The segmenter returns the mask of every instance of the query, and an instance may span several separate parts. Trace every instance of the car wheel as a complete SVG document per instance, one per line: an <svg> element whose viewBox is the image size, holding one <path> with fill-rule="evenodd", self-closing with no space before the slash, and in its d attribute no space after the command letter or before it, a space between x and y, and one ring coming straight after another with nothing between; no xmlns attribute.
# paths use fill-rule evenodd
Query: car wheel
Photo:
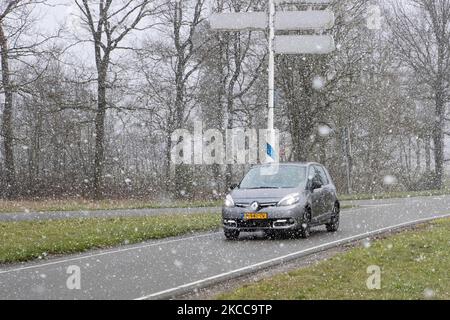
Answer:
<svg viewBox="0 0 450 320"><path fill-rule="evenodd" d="M228 240L237 240L239 238L240 232L241 231L236 230L232 230L234 231L226 231L224 232L225 236Z"/></svg>
<svg viewBox="0 0 450 320"><path fill-rule="evenodd" d="M337 232L339 228L340 224L340 208L339 203L335 203L334 207L333 208L332 219L331 217L330 223L326 224L326 228L328 232Z"/></svg>
<svg viewBox="0 0 450 320"><path fill-rule="evenodd" d="M312 216L311 211L311 210L308 206L308 208L306 208L303 218L302 226L301 227L299 231L299 234L301 238L305 239L309 238L309 237L311 233L311 226L310 228Z"/></svg>

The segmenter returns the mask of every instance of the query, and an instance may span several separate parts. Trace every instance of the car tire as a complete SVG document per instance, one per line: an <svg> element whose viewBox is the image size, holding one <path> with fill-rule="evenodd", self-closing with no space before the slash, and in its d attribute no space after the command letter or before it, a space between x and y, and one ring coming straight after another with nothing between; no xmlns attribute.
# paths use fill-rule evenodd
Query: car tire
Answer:
<svg viewBox="0 0 450 320"><path fill-rule="evenodd" d="M336 202L333 208L332 219L331 217L330 223L326 224L326 228L328 232L336 232L339 230L340 222L340 206L338 202Z"/></svg>
<svg viewBox="0 0 450 320"><path fill-rule="evenodd" d="M311 233L311 225L312 215L311 210L308 206L305 210L305 212L303 217L303 221L301 226L298 232L300 237L304 239L306 239L310 237Z"/></svg>
<svg viewBox="0 0 450 320"><path fill-rule="evenodd" d="M233 230L231 231L225 231L224 233L227 240L237 240L239 237L240 233L241 232L237 230Z"/></svg>

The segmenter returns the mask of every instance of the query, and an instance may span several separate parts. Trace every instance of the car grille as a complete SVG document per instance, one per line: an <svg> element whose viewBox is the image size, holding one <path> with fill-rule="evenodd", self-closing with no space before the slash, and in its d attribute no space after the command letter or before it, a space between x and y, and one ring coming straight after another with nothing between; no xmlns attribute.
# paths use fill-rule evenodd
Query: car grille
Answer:
<svg viewBox="0 0 450 320"><path fill-rule="evenodd" d="M247 221L243 220L239 220L241 221L238 221L238 228L244 228L242 229L250 228L248 229L257 228L271 228L272 226L272 220L251 220Z"/></svg>
<svg viewBox="0 0 450 320"><path fill-rule="evenodd" d="M277 206L277 202L271 202L269 203L260 203L260 208L266 208L273 207ZM236 207L244 208L248 208L251 204L252 203L235 203Z"/></svg>

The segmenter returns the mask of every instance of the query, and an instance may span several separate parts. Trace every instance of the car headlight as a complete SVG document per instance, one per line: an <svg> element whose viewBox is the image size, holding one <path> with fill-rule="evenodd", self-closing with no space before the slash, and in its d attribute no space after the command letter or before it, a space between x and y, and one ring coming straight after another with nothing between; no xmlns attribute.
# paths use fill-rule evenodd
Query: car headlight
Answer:
<svg viewBox="0 0 450 320"><path fill-rule="evenodd" d="M233 198L232 199L231 195L227 195L227 196L225 200L224 205L226 207L233 207L235 206Z"/></svg>
<svg viewBox="0 0 450 320"><path fill-rule="evenodd" d="M287 196L281 200L278 204L278 206L291 206L298 203L300 201L301 197L302 196L298 193L296 193Z"/></svg>

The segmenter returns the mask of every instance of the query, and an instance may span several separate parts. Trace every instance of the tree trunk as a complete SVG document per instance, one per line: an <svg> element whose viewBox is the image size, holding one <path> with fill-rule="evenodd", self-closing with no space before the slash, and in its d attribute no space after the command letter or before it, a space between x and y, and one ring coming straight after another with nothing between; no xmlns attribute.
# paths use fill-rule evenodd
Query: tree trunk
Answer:
<svg viewBox="0 0 450 320"><path fill-rule="evenodd" d="M96 132L95 140L94 176L93 186L94 184L94 198L98 200L102 199L104 195L103 192L103 182L104 156L105 121L107 104L106 99L106 73L107 67L105 62L101 67L98 77L98 104L96 112L95 123L95 134Z"/></svg>
<svg viewBox="0 0 450 320"><path fill-rule="evenodd" d="M435 189L442 189L443 185L444 173L444 125L445 105L442 93L438 93L436 97L436 121L433 134L434 146L435 166L436 174Z"/></svg>
<svg viewBox="0 0 450 320"><path fill-rule="evenodd" d="M426 170L427 174L431 172L431 141L430 136L427 135L425 139L425 152Z"/></svg>
<svg viewBox="0 0 450 320"><path fill-rule="evenodd" d="M314 120L310 118L307 114L301 114L303 110L299 106L303 101L299 101L293 97L292 99L293 103L288 103L288 109L290 120L290 126L289 128L292 140L293 148L293 161L298 162L306 162L312 160L310 157L311 155L309 148L311 147L310 138L313 133L313 126Z"/></svg>
<svg viewBox="0 0 450 320"><path fill-rule="evenodd" d="M168 130L166 140L165 161L165 168L166 172L165 173L165 188L167 192L172 192L172 177L171 173L172 159L172 154L171 156L172 148L172 130Z"/></svg>
<svg viewBox="0 0 450 320"><path fill-rule="evenodd" d="M236 67L235 73L230 81L227 94L227 108L226 108L228 116L227 123L227 129L232 130L234 126L234 88L240 73L240 67ZM225 189L230 188L233 182L233 164L227 164L225 174ZM234 160L234 152L233 154L233 162Z"/></svg>
<svg viewBox="0 0 450 320"><path fill-rule="evenodd" d="M185 74L186 64L187 63L185 59L184 52L178 51L178 62L177 69L175 77L176 93L175 102L175 130L185 128L185 93L186 85L184 77ZM189 184L191 179L190 173L187 166L183 164L176 166L174 171L173 183L172 187L170 191L178 198L182 197L183 198L187 195L190 188ZM168 150L170 157L171 150ZM179 193L183 190L182 194ZM168 138L171 139L170 135Z"/></svg>
<svg viewBox="0 0 450 320"><path fill-rule="evenodd" d="M343 137L344 156L346 163L346 170L347 190L347 194L352 194L353 192L352 179L353 163L351 141L351 136L350 129L345 127L342 131Z"/></svg>
<svg viewBox="0 0 450 320"><path fill-rule="evenodd" d="M227 103L226 111L228 115L227 124L228 129L232 130L234 126L234 116L235 100L234 102L235 87L241 74L241 69L242 65L240 45L240 33L236 33L234 36L234 45L233 43L234 51L234 57L235 69L228 85L226 97ZM225 177L225 187L226 189L230 188L233 182L233 164L227 164L226 168Z"/></svg>
<svg viewBox="0 0 450 320"><path fill-rule="evenodd" d="M434 137L436 178L435 185L436 189L443 189L444 171L444 140L445 118L445 98L446 94L445 85L446 74L445 61L445 53L447 49L445 41L440 33L435 22L435 32L438 43L437 76L435 90L435 114Z"/></svg>
<svg viewBox="0 0 450 320"><path fill-rule="evenodd" d="M418 138L417 142L416 151L416 172L419 173L420 173L421 167L421 153L422 149L421 145L421 142Z"/></svg>
<svg viewBox="0 0 450 320"><path fill-rule="evenodd" d="M12 125L13 117L13 89L11 85L8 52L8 41L3 30L3 26L0 22L0 41L1 57L2 75L3 89L5 93L5 101L3 115L2 131L3 139L4 156L5 180L7 186L6 193L6 197L9 199L13 198L16 194L15 168L14 153L14 146L13 123Z"/></svg>

